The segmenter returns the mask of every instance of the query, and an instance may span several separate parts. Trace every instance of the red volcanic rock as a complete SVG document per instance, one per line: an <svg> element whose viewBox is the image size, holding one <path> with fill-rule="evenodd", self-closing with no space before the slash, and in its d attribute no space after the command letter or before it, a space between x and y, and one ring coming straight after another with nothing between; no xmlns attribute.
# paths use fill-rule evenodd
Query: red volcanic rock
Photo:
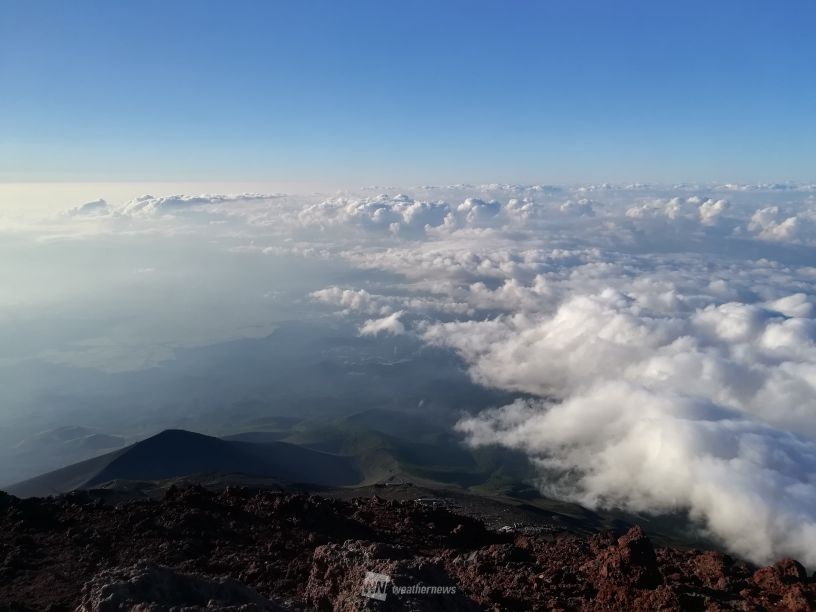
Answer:
<svg viewBox="0 0 816 612"><path fill-rule="evenodd" d="M693 566L694 576L698 578L703 586L714 589L721 590L726 590L729 586L730 582L729 573L729 566L733 563L729 557L723 553L711 551L707 551L700 554L694 558Z"/></svg>
<svg viewBox="0 0 816 612"><path fill-rule="evenodd" d="M816 585L799 563L789 559L759 570L719 552L655 548L639 526L618 537L608 532L587 537L566 533L495 533L474 518L410 502L365 498L344 501L299 493L256 491L234 487L215 493L200 487L175 487L160 501L142 499L106 505L99 500L102 493L79 492L56 498L23 500L0 495L0 609L26 610L151 610L262 609L381 610L816 610ZM447 592L431 594L389 592L384 603L362 596L363 579L368 571L386 574L397 587L445 587Z"/></svg>
<svg viewBox="0 0 816 612"><path fill-rule="evenodd" d="M416 559L400 547L349 540L340 545L332 544L319 547L315 550L311 570L304 594L307 603L317 609L329 609L335 612L353 612L371 607L382 610L452 610L475 611L479 609L451 580L439 564L432 560ZM384 602L375 602L362 595L362 585L367 572L374 572L388 576L393 586L399 587L424 586L443 587L451 590L443 594L394 594L393 589Z"/></svg>
<svg viewBox="0 0 816 612"><path fill-rule="evenodd" d="M791 559L785 559L777 563L775 566L779 573L783 583L790 584L803 583L807 581L807 573L805 569L798 561Z"/></svg>
<svg viewBox="0 0 816 612"><path fill-rule="evenodd" d="M780 609L805 612L816 608L816 595L812 583L808 584L807 572L801 564L791 559L784 559L773 566L765 567L758 570L753 574L753 581L763 592L756 595L770 607L775 606Z"/></svg>
<svg viewBox="0 0 816 612"><path fill-rule="evenodd" d="M783 593L789 585L801 584L807 581L807 574L803 566L794 560L788 559L784 559L775 565L762 568L756 571L753 576L753 581L761 588L770 592Z"/></svg>
<svg viewBox="0 0 816 612"><path fill-rule="evenodd" d="M641 527L636 526L619 538L616 545L611 547L601 555L599 573L603 578L625 584L631 584L638 587L655 587L662 581L658 569L656 556L651 542L646 536Z"/></svg>
<svg viewBox="0 0 816 612"><path fill-rule="evenodd" d="M676 595L666 589L656 590L663 580L658 568L656 555L651 542L640 527L634 527L607 548L599 551L596 557L582 567L587 576L593 583L597 592L596 597L598 602L619 609L638 607L644 609L654 608L658 609L678 603ZM651 592L644 596L639 590L648 588Z"/></svg>

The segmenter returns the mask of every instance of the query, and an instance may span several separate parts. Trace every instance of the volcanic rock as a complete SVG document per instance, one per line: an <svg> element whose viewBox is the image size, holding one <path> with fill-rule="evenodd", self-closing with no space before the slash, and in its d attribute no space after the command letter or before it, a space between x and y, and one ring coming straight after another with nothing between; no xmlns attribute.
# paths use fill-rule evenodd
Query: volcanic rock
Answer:
<svg viewBox="0 0 816 612"><path fill-rule="evenodd" d="M250 612L283 610L253 590L229 578L210 578L179 573L167 567L159 566L148 561L142 561L133 566L102 571L82 587L81 599L76 612L115 612L134 609L153 612L168 612L174 608L182 607L186 610L216 610Z"/></svg>
<svg viewBox="0 0 816 612"><path fill-rule="evenodd" d="M302 493L236 488L214 491L199 487L176 487L160 500L145 498L103 503L103 493L81 492L54 498L22 500L0 494L0 608L18 611L193 610L466 610L816 610L816 584L799 563L790 559L759 569L719 552L656 547L639 526L623 534L601 533L587 537L567 532L505 533L490 531L476 518L408 502L361 497L346 501ZM368 571L391 577L385 602L363 596L361 587ZM402 593L396 587L444 587L444 591Z"/></svg>

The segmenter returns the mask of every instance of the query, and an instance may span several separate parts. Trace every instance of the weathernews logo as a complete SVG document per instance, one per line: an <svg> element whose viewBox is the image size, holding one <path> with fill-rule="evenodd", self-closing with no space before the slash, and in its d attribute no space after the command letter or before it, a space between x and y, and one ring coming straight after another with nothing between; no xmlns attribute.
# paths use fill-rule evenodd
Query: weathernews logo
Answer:
<svg viewBox="0 0 816 612"><path fill-rule="evenodd" d="M418 584L400 586L392 584L391 578L387 575L368 571L364 580L361 594L365 597L382 601L386 600L389 589L393 595L452 595L456 593L457 586L431 586Z"/></svg>
<svg viewBox="0 0 816 612"><path fill-rule="evenodd" d="M391 580L390 576L369 571L366 575L363 584L362 591L362 595L369 598L378 600L385 601L387 596L387 590Z"/></svg>

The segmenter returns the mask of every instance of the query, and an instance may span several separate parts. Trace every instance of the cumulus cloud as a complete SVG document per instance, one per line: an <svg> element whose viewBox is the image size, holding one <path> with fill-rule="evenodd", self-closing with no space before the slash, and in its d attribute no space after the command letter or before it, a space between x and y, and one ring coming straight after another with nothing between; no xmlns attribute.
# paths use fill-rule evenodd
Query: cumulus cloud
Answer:
<svg viewBox="0 0 816 612"><path fill-rule="evenodd" d="M816 326L807 297L799 293L764 304L722 303L688 311L678 300L672 313L644 309L642 300L609 288L598 294L572 294L551 313L520 312L485 321L460 321L430 325L423 334L427 342L456 349L470 365L472 377L482 384L554 398L550 401L522 402L464 420L459 426L474 445L499 444L527 451L546 476L540 481L543 491L595 507L619 507L636 511L665 512L683 510L740 555L761 562L789 553L816 564L816 514L811 508L816 496L816 426L812 417L816 414Z"/></svg>
<svg viewBox="0 0 816 612"><path fill-rule="evenodd" d="M811 209L795 212L786 212L778 206L769 206L757 209L751 217L747 227L749 231L754 233L759 239L774 242L780 242L811 245L816 244L816 211Z"/></svg>
<svg viewBox="0 0 816 612"><path fill-rule="evenodd" d="M441 200L422 200L403 194L392 196L381 194L374 197L344 197L328 199L306 207L299 213L298 218L302 225L334 230L339 227L351 227L409 238L416 238L433 231L453 231L458 229L489 228L505 225L520 216L529 214L532 203L528 198L522 201L513 198L507 204L494 199L467 197L458 203Z"/></svg>
<svg viewBox="0 0 816 612"><path fill-rule="evenodd" d="M363 289L345 289L336 286L332 286L310 293L312 300L341 308L341 312L345 314L359 313L385 315L393 313L396 309L409 309L414 312L429 313L440 313L473 314L474 307L467 303L460 301L453 301L446 298L430 296L373 294Z"/></svg>
<svg viewBox="0 0 816 612"><path fill-rule="evenodd" d="M146 194L129 201L117 208L116 213L124 215L143 215L166 214L192 209L209 205L233 202L242 202L260 200L268 200L278 198L282 194L264 194L244 193L242 194L216 194L155 196Z"/></svg>
<svg viewBox="0 0 816 612"><path fill-rule="evenodd" d="M671 512L686 509L711 535L726 542L733 551L758 563L792 554L812 565L816 560L816 522L812 513L816 497L816 444L713 405L690 394L668 394L625 381L606 380L559 403L521 401L460 422L458 426L475 445L500 444L527 451L542 471L540 486L548 494L576 501L590 507L617 507L637 512Z"/></svg>
<svg viewBox="0 0 816 612"><path fill-rule="evenodd" d="M389 313L390 309L383 299L373 295L365 290L344 289L336 286L325 288L311 293L312 299L327 304L338 306L347 312L361 312L371 314L384 314Z"/></svg>
<svg viewBox="0 0 816 612"><path fill-rule="evenodd" d="M493 200L486 202L477 198L467 198L462 203L457 206L456 210L462 217L465 223L469 225L478 225L489 224L502 213L502 205L497 201Z"/></svg>
<svg viewBox="0 0 816 612"><path fill-rule="evenodd" d="M111 213L111 209L105 199L98 199L77 206L68 210L67 213L70 216L91 216Z"/></svg>
<svg viewBox="0 0 816 612"><path fill-rule="evenodd" d="M708 198L704 200L698 196L682 197L676 196L668 199L657 199L641 203L627 209L625 215L631 219L653 219L660 218L670 221L698 222L705 226L714 226L730 206L728 200Z"/></svg>
<svg viewBox="0 0 816 612"><path fill-rule="evenodd" d="M382 194L371 198L334 198L307 207L299 213L299 220L306 225L329 227L343 225L353 225L368 229L374 229L397 234L404 231L421 232L427 227L435 227L443 224L451 209L445 202L432 202L418 201L402 194L392 197Z"/></svg>
<svg viewBox="0 0 816 612"><path fill-rule="evenodd" d="M360 328L360 334L364 336L368 335L372 336L376 336L380 334L395 335L405 334L405 328L400 318L405 313L402 311L397 311L388 316L377 319L368 319Z"/></svg>
<svg viewBox="0 0 816 612"><path fill-rule="evenodd" d="M714 225L719 217L728 209L729 205L728 201L721 199L716 200L708 199L699 205L699 213L701 222L705 225Z"/></svg>
<svg viewBox="0 0 816 612"><path fill-rule="evenodd" d="M567 214L581 216L592 216L595 214L593 202L585 197L577 200L568 200L560 206L560 212Z"/></svg>
<svg viewBox="0 0 816 612"><path fill-rule="evenodd" d="M666 512L684 510L737 553L760 562L790 553L814 563L816 520L811 509L816 491L812 416L814 412L813 320L801 318L810 312L801 295L782 298L766 308L730 302L668 317L643 311L632 298L611 290L595 295L573 295L550 316L517 314L484 321L464 321L431 325L423 336L431 343L455 348L471 365L472 377L484 384L554 398L549 401L521 402L461 421L460 428L474 445L499 444L526 451L542 470L542 491L594 507L619 507L635 511Z"/></svg>

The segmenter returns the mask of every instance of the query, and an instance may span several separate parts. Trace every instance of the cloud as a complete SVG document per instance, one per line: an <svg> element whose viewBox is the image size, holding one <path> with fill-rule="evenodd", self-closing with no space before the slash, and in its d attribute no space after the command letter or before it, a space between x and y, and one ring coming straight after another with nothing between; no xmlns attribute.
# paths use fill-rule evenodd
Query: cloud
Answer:
<svg viewBox="0 0 816 612"><path fill-rule="evenodd" d="M736 191L726 200L703 193L665 194L644 185L625 189L590 189L601 201L557 195L513 197L485 208L473 199L451 207L444 223L411 237L409 243L363 244L343 251L343 256L359 267L397 273L407 281L400 290L432 293L436 299L471 306L454 320L417 320L404 326L432 345L454 350L464 359L475 382L539 397L464 419L459 427L473 445L498 444L526 451L541 471L541 491L593 507L614 507L653 513L684 511L712 536L738 554L761 563L788 554L816 564L816 481L813 476L816 453L816 328L812 305L816 272L797 250L766 250L760 244L772 241L790 247L807 244L807 231L787 232L781 207L756 216L758 198L772 197L755 190ZM741 241L747 238L759 243L746 258ZM798 225L808 218L807 206L796 215Z"/></svg>
<svg viewBox="0 0 816 612"><path fill-rule="evenodd" d="M594 216L595 213L594 208L594 204L591 200L584 198L576 200L568 200L560 206L560 211L566 214L578 216Z"/></svg>
<svg viewBox="0 0 816 612"><path fill-rule="evenodd" d="M98 199L77 206L68 210L67 213L70 216L90 216L110 214L111 208L104 199Z"/></svg>
<svg viewBox="0 0 816 612"><path fill-rule="evenodd" d="M340 198L330 199L307 207L299 213L299 220L305 225L328 227L347 225L355 226L365 229L382 231L397 234L404 231L421 232L427 227L434 227L442 225L451 208L444 202L432 202L418 201L402 194L392 197L382 194L371 198Z"/></svg>
<svg viewBox="0 0 816 612"><path fill-rule="evenodd" d="M698 222L706 227L715 225L724 212L728 210L730 205L728 201L723 199L716 200L709 198L704 200L698 196L682 197L676 196L668 199L658 199L645 202L631 207L626 210L626 217L633 219L656 219L660 218L674 222L682 220L688 223Z"/></svg>
<svg viewBox="0 0 816 612"><path fill-rule="evenodd" d="M796 212L785 212L778 206L770 206L756 210L751 217L747 227L748 231L753 232L760 239L765 241L812 245L816 244L816 210L807 210Z"/></svg>
<svg viewBox="0 0 816 612"><path fill-rule="evenodd" d="M508 223L519 213L518 200L512 200L513 204L506 205L494 199L486 200L474 197L467 197L457 204L442 200L430 201L416 199L404 194L393 196L382 194L373 197L358 198L344 197L329 199L306 207L297 215L302 225L328 229L346 226L408 238L418 238L433 230L448 231L464 228L486 228L495 227Z"/></svg>
<svg viewBox="0 0 816 612"><path fill-rule="evenodd" d="M737 553L760 563L789 553L816 564L816 514L811 505L816 498L816 426L812 417L816 414L816 325L808 298L799 293L764 304L729 302L688 310L678 295L670 314L643 308L644 298L609 289L597 294L572 294L550 314L520 312L485 321L438 323L424 330L424 338L432 344L454 348L470 365L471 377L483 384L555 399L517 404L464 420L459 426L474 445L499 444L527 451L546 475L540 483L544 491L594 507L618 507L636 511L666 512L684 510Z"/></svg>
<svg viewBox="0 0 816 612"><path fill-rule="evenodd" d="M502 205L496 200L486 201L476 198L467 198L462 203L457 206L456 211L461 216L464 223L471 226L482 226L492 223L502 212Z"/></svg>
<svg viewBox="0 0 816 612"><path fill-rule="evenodd" d="M714 225L719 217L728 209L729 205L728 201L721 199L718 200L708 199L700 205L699 210L700 220L705 225Z"/></svg>
<svg viewBox="0 0 816 612"><path fill-rule="evenodd" d="M341 307L348 312L361 312L371 314L387 314L391 310L381 297L374 296L365 290L343 289L336 286L332 286L327 288L315 291L310 294L313 300Z"/></svg>
<svg viewBox="0 0 816 612"><path fill-rule="evenodd" d="M393 335L400 335L405 333L405 328L400 318L404 313L402 310L382 318L376 319L369 319L361 326L359 331L361 335L365 335L376 336L380 334Z"/></svg>
<svg viewBox="0 0 816 612"><path fill-rule="evenodd" d="M356 193L265 200L263 195L145 196L118 207L98 224L113 223L117 213L129 232L148 227L188 234L235 256L314 259L322 270L339 264L356 270L346 278L317 281L303 291L311 300L350 318L363 335L412 333L428 344L458 352L473 379L484 385L521 392L532 398L464 419L459 428L473 445L499 444L526 452L539 468L541 491L593 507L618 507L640 512L686 511L704 529L736 553L761 562L788 554L816 564L816 489L814 455L816 436L816 323L812 301L816 293L816 201L811 187L788 185L679 185L668 189L645 184L562 187L487 184L419 187L397 195Z"/></svg>
<svg viewBox="0 0 816 612"><path fill-rule="evenodd" d="M542 470L541 487L548 494L582 503L589 507L617 507L636 512L663 512L688 511L711 535L726 542L733 551L758 563L792 554L810 564L816 563L816 522L812 513L816 499L816 444L717 407L689 394L673 395L647 389L629 382L608 380L560 402L521 401L460 422L458 427L474 445L501 444L526 451Z"/></svg>
<svg viewBox="0 0 816 612"><path fill-rule="evenodd" d="M387 315L398 309L409 309L414 312L431 313L443 313L472 314L474 308L467 303L429 296L373 294L365 290L345 289L335 286L332 286L312 292L309 296L315 301L342 308L341 312L345 314L357 313Z"/></svg>
<svg viewBox="0 0 816 612"><path fill-rule="evenodd" d="M217 194L157 196L149 195L143 195L127 202L117 208L116 213L123 215L143 215L168 214L210 205L237 202L264 201L281 197L281 194L263 194L245 193L243 194Z"/></svg>

